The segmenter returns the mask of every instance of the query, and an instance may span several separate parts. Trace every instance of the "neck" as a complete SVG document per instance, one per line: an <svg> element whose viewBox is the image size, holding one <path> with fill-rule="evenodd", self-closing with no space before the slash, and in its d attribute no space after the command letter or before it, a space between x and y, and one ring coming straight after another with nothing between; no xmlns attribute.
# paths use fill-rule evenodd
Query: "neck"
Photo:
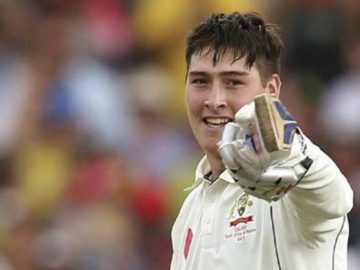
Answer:
<svg viewBox="0 0 360 270"><path fill-rule="evenodd" d="M211 178L212 180L216 180L219 176L225 169L225 167L220 157L221 156L217 156L209 155L207 153L207 158L211 169L212 175L211 173Z"/></svg>

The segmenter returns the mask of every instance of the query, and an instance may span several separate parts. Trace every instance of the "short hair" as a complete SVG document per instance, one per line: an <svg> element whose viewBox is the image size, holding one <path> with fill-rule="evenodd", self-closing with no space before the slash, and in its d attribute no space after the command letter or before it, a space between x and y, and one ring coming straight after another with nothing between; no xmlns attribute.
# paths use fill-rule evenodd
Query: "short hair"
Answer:
<svg viewBox="0 0 360 270"><path fill-rule="evenodd" d="M213 14L193 29L187 37L186 48L186 55L187 69L188 71L192 55L200 53L205 49L210 50L206 53L214 52L213 59L214 67L222 55L229 50L232 50L234 54L234 62L245 56L246 60L245 64L250 69L255 63L259 71L263 85L268 80L273 73L280 73L280 64L283 48L283 43L279 33L279 27L274 24L265 23L261 16L255 12L241 14L238 11L230 14L217 13Z"/></svg>

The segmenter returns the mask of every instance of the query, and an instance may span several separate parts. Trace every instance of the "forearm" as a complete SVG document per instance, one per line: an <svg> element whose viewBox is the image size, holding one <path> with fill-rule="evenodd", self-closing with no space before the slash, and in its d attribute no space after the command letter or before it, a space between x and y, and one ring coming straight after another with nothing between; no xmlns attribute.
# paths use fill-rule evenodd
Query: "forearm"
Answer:
<svg viewBox="0 0 360 270"><path fill-rule="evenodd" d="M353 193L346 179L334 162L320 149L307 140L307 153L310 158L313 159L313 163L307 173L294 188L289 191L287 195L279 202L288 217L288 221L298 235L299 239L311 247L316 247L330 239L334 239L340 232L346 222L346 214L351 210L353 202Z"/></svg>
<svg viewBox="0 0 360 270"><path fill-rule="evenodd" d="M325 219L330 219L343 216L351 210L353 201L353 193L348 182L337 166L320 148L313 144L310 140L306 139L307 149L308 156L313 160L313 163L305 176L299 182L296 187L291 190L288 195L288 198L296 208L296 212L304 219L308 217L313 217L320 220Z"/></svg>

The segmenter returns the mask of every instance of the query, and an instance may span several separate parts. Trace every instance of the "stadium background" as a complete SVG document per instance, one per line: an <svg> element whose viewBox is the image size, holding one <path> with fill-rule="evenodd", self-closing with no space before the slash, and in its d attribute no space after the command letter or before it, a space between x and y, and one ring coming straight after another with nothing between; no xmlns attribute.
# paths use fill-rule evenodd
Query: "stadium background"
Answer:
<svg viewBox="0 0 360 270"><path fill-rule="evenodd" d="M256 10L270 20L280 24L287 49L284 58L282 99L299 122L305 133L334 159L348 178L355 192L355 206L350 215L350 270L359 269L360 261L360 151L360 2L356 0L218 0L0 0L0 270L96 269L103 270L157 270L168 269L171 255L170 231L172 223L186 194L182 189L192 184L194 168L202 155L191 134L184 109L183 96L185 70L184 53L184 38L191 27L212 12L245 11Z"/></svg>

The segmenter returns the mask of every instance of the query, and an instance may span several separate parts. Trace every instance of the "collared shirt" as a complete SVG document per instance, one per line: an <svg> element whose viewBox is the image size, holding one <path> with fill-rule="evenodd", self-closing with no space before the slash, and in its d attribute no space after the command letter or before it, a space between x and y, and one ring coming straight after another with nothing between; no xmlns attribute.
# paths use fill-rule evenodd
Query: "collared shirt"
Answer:
<svg viewBox="0 0 360 270"><path fill-rule="evenodd" d="M172 230L173 257L170 270L242 270L343 270L347 269L347 255L348 223L346 215L352 207L352 192L346 180L337 167L326 154L314 145L308 142L310 157L315 161L304 180L279 201L270 203L247 194L243 192L242 188L234 182L230 175L225 170L214 183L203 177L210 172L210 168L206 158L202 159L197 168L195 181L190 193L184 202Z"/></svg>

